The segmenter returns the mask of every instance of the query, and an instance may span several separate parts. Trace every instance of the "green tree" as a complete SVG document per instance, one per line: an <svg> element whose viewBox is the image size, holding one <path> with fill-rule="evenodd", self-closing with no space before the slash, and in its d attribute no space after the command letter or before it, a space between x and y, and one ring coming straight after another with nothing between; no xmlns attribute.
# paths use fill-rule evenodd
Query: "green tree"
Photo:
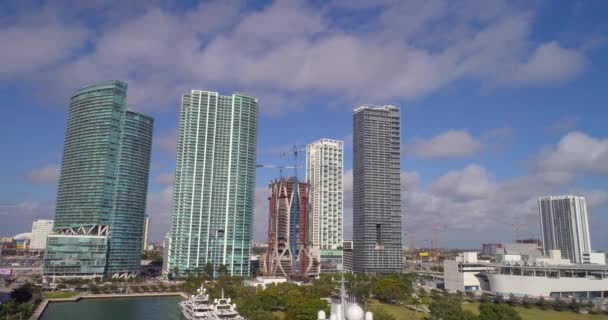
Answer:
<svg viewBox="0 0 608 320"><path fill-rule="evenodd" d="M553 302L552 306L555 311L564 311L567 307L566 303L560 298L558 298Z"/></svg>
<svg viewBox="0 0 608 320"><path fill-rule="evenodd" d="M374 320L395 320L397 319L382 308L378 307L373 309L373 316Z"/></svg>
<svg viewBox="0 0 608 320"><path fill-rule="evenodd" d="M177 266L173 268L173 277L178 278L179 278L179 271L180 271L178 267Z"/></svg>
<svg viewBox="0 0 608 320"><path fill-rule="evenodd" d="M429 308L431 316L431 319L440 320L463 320L465 316L464 312L463 312L461 303L455 299L441 298L436 301L430 304Z"/></svg>
<svg viewBox="0 0 608 320"><path fill-rule="evenodd" d="M357 281L353 283L349 283L349 287L347 290L350 296L354 297L359 303L364 304L368 301L367 300L370 296L372 289L371 290L371 285L369 282L365 281Z"/></svg>
<svg viewBox="0 0 608 320"><path fill-rule="evenodd" d="M521 302L522 304L525 308L529 308L531 307L531 303L530 299L527 295L525 296L524 296Z"/></svg>
<svg viewBox="0 0 608 320"><path fill-rule="evenodd" d="M375 282L372 292L375 298L382 302L394 304L405 298L409 292L409 288L402 282L397 279L393 278L383 278Z"/></svg>
<svg viewBox="0 0 608 320"><path fill-rule="evenodd" d="M571 299L571 301L568 307L572 312L574 312L578 313L581 308L581 304L580 304L575 300L577 299Z"/></svg>
<svg viewBox="0 0 608 320"><path fill-rule="evenodd" d="M11 298L15 300L17 304L20 304L28 302L32 297L32 291L33 291L32 287L28 282L20 287L13 290L10 294Z"/></svg>
<svg viewBox="0 0 608 320"><path fill-rule="evenodd" d="M539 297L541 298L537 299L535 303L537 307L541 309L546 310L548 306L544 298L543 297Z"/></svg>
<svg viewBox="0 0 608 320"><path fill-rule="evenodd" d="M320 299L312 294L304 288L299 288L288 292L287 297L286 310L287 308L287 319L294 320L307 320L316 319L319 310L324 310L328 314L329 309L326 301Z"/></svg>
<svg viewBox="0 0 608 320"><path fill-rule="evenodd" d="M213 267L212 263L208 262L204 265L203 272L208 279L213 279L214 268Z"/></svg>
<svg viewBox="0 0 608 320"><path fill-rule="evenodd" d="M226 265L222 264L221 263L218 267L218 274L221 276L226 275L228 274L228 270Z"/></svg>
<svg viewBox="0 0 608 320"><path fill-rule="evenodd" d="M506 304L502 304L482 303L479 307L480 313L478 319L481 320L521 320L521 318L517 312L510 306Z"/></svg>

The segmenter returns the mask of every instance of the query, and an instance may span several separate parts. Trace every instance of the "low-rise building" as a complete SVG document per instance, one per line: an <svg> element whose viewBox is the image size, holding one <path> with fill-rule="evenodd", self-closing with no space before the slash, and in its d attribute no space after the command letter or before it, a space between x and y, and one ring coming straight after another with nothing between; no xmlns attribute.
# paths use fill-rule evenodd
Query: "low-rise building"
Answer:
<svg viewBox="0 0 608 320"><path fill-rule="evenodd" d="M476 252L465 252L454 260L444 260L444 281L445 289L452 292L462 291L463 292L486 290L490 289L477 277L481 273L489 270L493 267L485 262L478 261Z"/></svg>
<svg viewBox="0 0 608 320"><path fill-rule="evenodd" d="M255 279L245 280L244 283L246 286L250 286L262 289L266 289L267 286L271 284L275 284L283 283L288 281L287 278L283 277L277 277L265 276L263 277L256 277Z"/></svg>
<svg viewBox="0 0 608 320"><path fill-rule="evenodd" d="M98 278L102 278L106 273L108 250L108 245L109 227L105 225L96 225L85 228L81 227L76 229L70 228L61 229L47 237L47 246L44 257L43 274L45 282L49 281L53 281L57 278L84 278L89 279Z"/></svg>
<svg viewBox="0 0 608 320"><path fill-rule="evenodd" d="M587 253L583 253L583 264L595 264L606 265L606 254L603 252L589 252Z"/></svg>

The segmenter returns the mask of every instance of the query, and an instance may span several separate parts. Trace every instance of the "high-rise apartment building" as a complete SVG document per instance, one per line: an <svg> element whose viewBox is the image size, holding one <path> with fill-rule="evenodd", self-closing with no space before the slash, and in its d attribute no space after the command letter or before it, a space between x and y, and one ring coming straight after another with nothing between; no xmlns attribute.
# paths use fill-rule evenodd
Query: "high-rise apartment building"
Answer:
<svg viewBox="0 0 608 320"><path fill-rule="evenodd" d="M568 195L569 196L552 196L539 198L539 208L541 228L541 232L543 243L543 254L548 256L551 250L560 250L563 257L574 263L583 263L583 254L591 252L591 246L586 202L584 197Z"/></svg>
<svg viewBox="0 0 608 320"><path fill-rule="evenodd" d="M146 215L144 218L143 232L142 243L142 251L143 251L147 250L148 240L149 229L150 223L150 217Z"/></svg>
<svg viewBox="0 0 608 320"><path fill-rule="evenodd" d="M338 140L322 139L308 145L306 149L306 177L310 185L310 239L313 246L320 249L321 261L321 271L335 272L337 265L341 263L342 253L341 247L343 242L343 142Z"/></svg>
<svg viewBox="0 0 608 320"><path fill-rule="evenodd" d="M43 250L46 248L47 236L52 232L53 224L53 220L38 220L33 222L32 229L30 247L31 250Z"/></svg>
<svg viewBox="0 0 608 320"><path fill-rule="evenodd" d="M53 232L48 238L43 271L44 275L61 276L98 276L108 274L114 277L126 277L138 274L140 267L141 248L151 151L153 124L153 118L126 108L127 83L119 81L105 81L78 90L71 98L58 193Z"/></svg>
<svg viewBox="0 0 608 320"><path fill-rule="evenodd" d="M226 267L229 274L243 276L249 275L249 264L255 178L258 107L258 99L244 94L221 95L216 92L194 90L182 96L178 140L172 212L171 239L166 274L176 272L180 275L203 268L208 263L212 264L216 273L221 264Z"/></svg>
<svg viewBox="0 0 608 320"><path fill-rule="evenodd" d="M401 217L400 148L400 111L397 106L362 106L354 110L353 117L353 241L354 247L353 254L354 272L383 273L402 272L403 263Z"/></svg>

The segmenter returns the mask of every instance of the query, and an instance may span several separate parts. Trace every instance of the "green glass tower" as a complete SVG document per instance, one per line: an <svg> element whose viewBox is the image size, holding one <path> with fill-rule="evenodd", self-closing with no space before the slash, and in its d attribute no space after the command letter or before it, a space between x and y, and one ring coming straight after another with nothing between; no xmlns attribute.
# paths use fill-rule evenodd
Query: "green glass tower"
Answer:
<svg viewBox="0 0 608 320"><path fill-rule="evenodd" d="M45 257L44 273L59 276L73 276L90 274L86 256L94 250L74 248L81 244L94 245L96 251L95 274L99 274L105 258L105 269L103 273L115 276L132 276L139 272L152 138L153 118L126 108L127 83L119 81L105 81L80 89L71 97L56 209L53 239ZM107 238L105 257L96 245L100 236Z"/></svg>
<svg viewBox="0 0 608 320"><path fill-rule="evenodd" d="M226 96L220 95L216 92L192 90L190 94L183 95L181 105L172 214L171 238L165 274L182 275L189 272L200 272L209 263L213 266L216 273L223 264L230 275L249 276L249 264L256 158L258 103L256 98L241 94Z"/></svg>

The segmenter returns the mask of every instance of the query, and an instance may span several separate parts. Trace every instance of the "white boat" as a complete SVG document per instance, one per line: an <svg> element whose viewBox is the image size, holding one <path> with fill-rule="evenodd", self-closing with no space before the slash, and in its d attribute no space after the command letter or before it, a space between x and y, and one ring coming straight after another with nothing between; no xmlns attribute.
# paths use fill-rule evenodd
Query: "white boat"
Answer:
<svg viewBox="0 0 608 320"><path fill-rule="evenodd" d="M184 317L189 320L206 320L215 319L212 314L213 314L215 307L211 302L205 288L201 284L201 287L197 291L197 295L193 295L187 300L179 303Z"/></svg>
<svg viewBox="0 0 608 320"><path fill-rule="evenodd" d="M224 298L223 293L221 299L215 299L213 303L209 300L209 296L206 292L206 289L202 286L197 291L197 295L192 295L188 300L180 302L180 306L184 317L188 320L246 320L245 318L239 315L235 304L231 304L231 298Z"/></svg>
<svg viewBox="0 0 608 320"><path fill-rule="evenodd" d="M214 304L213 317L209 320L222 320L226 319L235 320L245 320L245 318L239 315L235 304L231 304L231 298L224 298L222 292L222 299L214 299Z"/></svg>

